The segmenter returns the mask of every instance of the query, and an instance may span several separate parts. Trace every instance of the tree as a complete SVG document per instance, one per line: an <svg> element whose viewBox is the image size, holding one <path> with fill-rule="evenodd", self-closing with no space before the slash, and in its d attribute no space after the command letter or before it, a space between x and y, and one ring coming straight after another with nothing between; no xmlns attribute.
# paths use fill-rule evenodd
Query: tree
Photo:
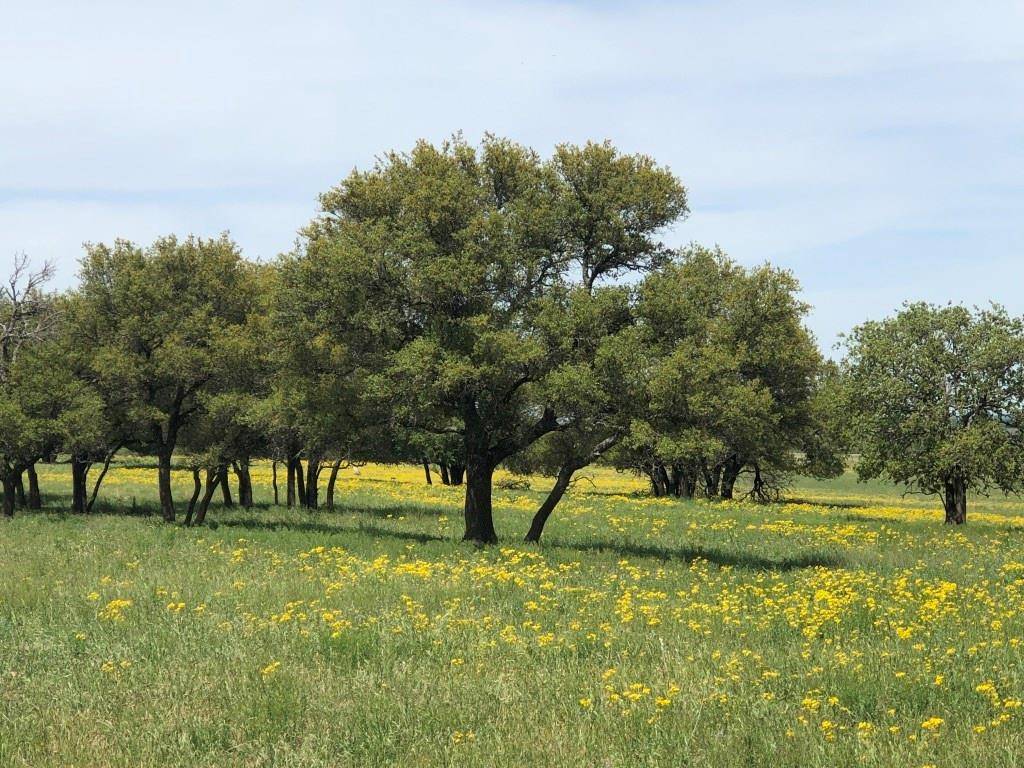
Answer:
<svg viewBox="0 0 1024 768"><path fill-rule="evenodd" d="M320 507L319 482L323 468L329 468L327 503L332 506L336 477L343 464L358 459L388 442L381 434L387 420L380 399L375 397L368 378L380 368L385 341L372 324L366 325L360 315L364 275L354 275L350 268L359 266L347 257L320 241L314 241L281 259L273 309L273 326L279 363L271 402L273 433L288 468L288 500L312 510Z"/></svg>
<svg viewBox="0 0 1024 768"><path fill-rule="evenodd" d="M906 306L893 317L856 326L846 340L847 407L851 410L854 447L861 453L856 469L863 480L883 476L906 485L910 491L941 496L947 524L963 524L966 520L968 491L985 493L994 488L1008 494L1021 489L1024 452L1024 323L998 306L974 311L959 305L939 306L915 302Z"/></svg>
<svg viewBox="0 0 1024 768"><path fill-rule="evenodd" d="M3 489L3 514L13 516L17 482L23 472L45 456L55 453L61 445L75 439L98 440L94 432L101 420L102 402L96 393L74 377L63 361L60 348L51 341L22 346L14 362L8 366L0 386L0 483Z"/></svg>
<svg viewBox="0 0 1024 768"><path fill-rule="evenodd" d="M219 377L228 376L230 356L222 355L243 323L253 302L254 284L237 247L224 235L215 239L165 237L144 248L119 239L112 245L88 245L81 266L79 291L86 307L79 317L81 336L91 347L93 372L102 391L113 393L126 409L129 433L124 436L126 445L157 456L161 513L168 522L175 519L175 511L171 488L172 456L184 426L200 408L200 393Z"/></svg>
<svg viewBox="0 0 1024 768"><path fill-rule="evenodd" d="M346 294L355 301L343 324L375 331L388 351L375 381L400 428L459 435L466 462L465 539L483 543L496 541L490 498L494 468L548 433L568 427L548 399L547 379L565 362L565 345L554 344L542 320L567 308L566 271L574 261L586 262L584 283L631 265L636 250L631 243L649 236L650 220L672 217L673 203L666 204L667 214L610 199L602 206L573 206L588 194L590 180L576 170L579 153L603 153L608 172L623 174L610 147L578 150L563 147L554 161L544 163L532 150L488 135L477 150L457 136L437 147L421 141L409 154L388 153L372 171L355 173L321 198L322 213L305 232L309 257L331 262L351 283ZM583 242L576 232L609 223ZM577 194L571 190L570 177L586 183ZM629 217L616 228L611 217L621 214ZM629 185L620 185L620 197L629 196ZM638 164L645 174L651 163Z"/></svg>
<svg viewBox="0 0 1024 768"><path fill-rule="evenodd" d="M579 266L583 288L590 293L601 279L620 277L629 273L649 273L669 260L672 252L656 238L662 230L688 214L686 189L668 169L657 165L653 159L641 154L622 155L610 142L589 142L583 146L563 144L556 148L552 164L560 181L561 225L567 256Z"/></svg>
<svg viewBox="0 0 1024 768"><path fill-rule="evenodd" d="M571 345L563 353L567 362L548 386L548 398L556 404L570 428L547 435L518 462L523 470L543 471L555 474L555 483L534 517L524 540L538 542L547 521L569 486L575 473L602 458L624 438L638 401L637 374L640 370L632 337L631 297L627 291L597 287L602 280L652 272L667 262L672 253L656 237L664 227L688 215L686 190L674 175L645 155L622 155L609 143L589 143L581 147L566 144L557 147L552 163L561 182L562 230L566 252L579 268L581 283L570 292L568 328L560 317L552 326Z"/></svg>
<svg viewBox="0 0 1024 768"><path fill-rule="evenodd" d="M76 380L58 342L61 315L54 297L43 290L53 272L49 264L32 271L26 258L18 256L6 285L0 286L0 483L3 489L3 513L12 516L23 473L28 471L30 478L29 506L40 507L38 484L35 479L34 464L54 452L74 434L90 440L90 428L96 423L99 401L95 393Z"/></svg>
<svg viewBox="0 0 1024 768"><path fill-rule="evenodd" d="M642 367L646 372L645 411L632 422L630 434L612 458L617 465L646 473L656 495L693 496L699 489L710 498L732 498L739 478L744 471L753 474L751 495L765 501L783 486L790 472L834 473L842 468L836 457L825 452L836 447L824 440L815 398L818 376L824 364L813 339L802 323L807 307L797 297L799 286L788 272L764 266L744 270L720 250L691 245L641 283L636 311L647 359Z"/></svg>
<svg viewBox="0 0 1024 768"><path fill-rule="evenodd" d="M55 310L53 297L43 290L53 275L53 265L48 262L35 271L31 268L27 256L20 254L15 257L13 267L6 283L0 286L0 382L6 377L8 369L15 363L22 348L51 339L59 316Z"/></svg>
<svg viewBox="0 0 1024 768"><path fill-rule="evenodd" d="M539 542L549 517L568 489L576 472L599 460L627 434L643 393L643 356L634 325L630 290L620 286L588 290L581 285L570 292L568 311L550 319L551 345L564 344L563 363L545 381L545 397L567 423L566 428L548 434L522 453L510 459L510 465L520 472L540 472L555 476L555 483L535 514L525 538L529 542Z"/></svg>

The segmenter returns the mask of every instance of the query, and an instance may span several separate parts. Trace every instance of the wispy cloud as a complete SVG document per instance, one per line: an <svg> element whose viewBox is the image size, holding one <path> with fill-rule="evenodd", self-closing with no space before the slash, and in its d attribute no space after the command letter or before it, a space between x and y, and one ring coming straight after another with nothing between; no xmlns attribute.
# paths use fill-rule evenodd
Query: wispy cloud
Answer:
<svg viewBox="0 0 1024 768"><path fill-rule="evenodd" d="M995 298L1024 313L1019 285L1024 253L1024 4L1013 2L765 3L329 3L34 3L7 10L0 32L0 265L16 250L59 261L62 281L71 283L82 240L147 239L169 231L213 234L229 228L250 255L268 257L286 248L315 208L316 195L383 151L463 129L470 138L492 130L548 151L556 142L609 138L627 150L649 152L681 175L691 190L693 214L668 240L717 242L746 264L769 260L796 270L816 308L811 322L825 346L852 323L893 309L904 297L981 302Z"/></svg>

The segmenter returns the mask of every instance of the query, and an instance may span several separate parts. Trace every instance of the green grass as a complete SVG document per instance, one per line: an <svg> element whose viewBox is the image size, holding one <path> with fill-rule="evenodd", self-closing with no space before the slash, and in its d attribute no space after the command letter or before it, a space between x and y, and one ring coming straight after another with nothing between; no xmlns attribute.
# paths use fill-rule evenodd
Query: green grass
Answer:
<svg viewBox="0 0 1024 768"><path fill-rule="evenodd" d="M885 485L800 482L792 495L813 503L766 506L653 500L637 493L640 484L604 471L577 485L553 518L540 547L518 543L544 487L495 494L501 546L480 550L460 543L459 490L425 486L416 468L368 468L341 483L337 511L310 513L271 507L267 470L258 472L255 510L211 510L208 528L186 529L157 520L152 469L114 469L99 514L77 518L57 511L67 506L66 470L55 466L41 473L48 509L0 523L0 766L522 766L843 766L1017 766L1024 751L1024 617L1024 521L1019 500L981 500L966 528L946 528L934 501L906 500ZM187 499L188 477L180 476L176 495Z"/></svg>

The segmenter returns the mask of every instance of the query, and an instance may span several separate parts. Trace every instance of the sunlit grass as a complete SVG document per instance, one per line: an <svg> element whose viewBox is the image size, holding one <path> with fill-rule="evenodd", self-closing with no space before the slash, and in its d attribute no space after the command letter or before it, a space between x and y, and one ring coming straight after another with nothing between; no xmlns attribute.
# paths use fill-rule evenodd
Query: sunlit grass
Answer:
<svg viewBox="0 0 1024 768"><path fill-rule="evenodd" d="M601 469L579 483L553 517L541 547L518 543L547 484L532 477L530 490L496 491L496 520L503 544L480 550L461 544L461 489L425 485L421 467L369 466L342 472L335 513L271 508L269 465L255 470L257 508L212 511L203 530L169 526L144 513L155 510L155 468L115 467L102 495L101 510L140 513L66 516L67 468L46 466L40 476L50 512L20 515L0 529L0 766L217 765L725 765L1016 766L1023 747L1024 550L1018 501L978 504L966 528L946 528L938 505L906 501L883 486L802 483L793 493L803 504L690 503L645 497L640 480ZM191 491L191 476L183 471L174 477L179 502Z"/></svg>

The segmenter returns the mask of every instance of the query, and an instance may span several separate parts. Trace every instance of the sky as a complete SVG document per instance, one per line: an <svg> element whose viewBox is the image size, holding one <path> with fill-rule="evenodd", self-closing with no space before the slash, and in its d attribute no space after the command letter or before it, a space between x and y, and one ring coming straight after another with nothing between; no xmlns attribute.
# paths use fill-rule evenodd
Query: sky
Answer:
<svg viewBox="0 0 1024 768"><path fill-rule="evenodd" d="M490 131L549 153L557 143L609 139L623 151L647 153L676 172L688 189L691 215L663 235L669 245L717 244L743 264L771 263L795 272L813 309L807 322L830 355L839 334L866 319L888 316L905 300L1002 305L1024 314L1024 1L840 2L329 2L12 2L4 0L0 38L0 271L20 252L57 264L57 286L73 286L82 243L126 238L144 243L164 234L231 234L250 258L269 259L292 246L298 231L316 212L317 195L390 149L409 149L418 138L439 141L458 130L473 141Z"/></svg>

